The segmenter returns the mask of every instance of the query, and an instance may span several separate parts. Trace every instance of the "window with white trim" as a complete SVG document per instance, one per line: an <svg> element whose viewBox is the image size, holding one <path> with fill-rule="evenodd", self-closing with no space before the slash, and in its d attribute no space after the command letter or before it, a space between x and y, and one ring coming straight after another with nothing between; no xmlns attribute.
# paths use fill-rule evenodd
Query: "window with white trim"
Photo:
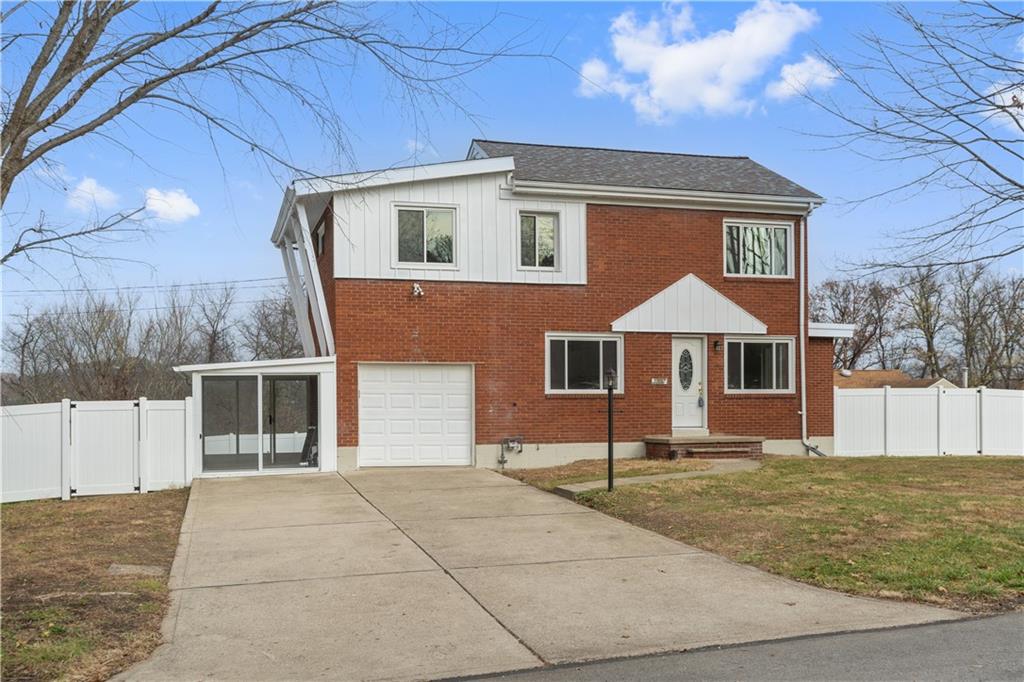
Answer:
<svg viewBox="0 0 1024 682"><path fill-rule="evenodd" d="M315 255L318 257L324 253L325 237L325 223L320 223L313 232L313 237L315 248Z"/></svg>
<svg viewBox="0 0 1024 682"><path fill-rule="evenodd" d="M793 372L793 339L726 339L726 392L771 392L788 393L793 392L794 379Z"/></svg>
<svg viewBox="0 0 1024 682"><path fill-rule="evenodd" d="M621 337L611 335L561 334L547 334L546 339L546 393L600 393L607 390L606 373L609 368L616 371L616 393L623 393L623 346Z"/></svg>
<svg viewBox="0 0 1024 682"><path fill-rule="evenodd" d="M790 257L790 248L792 225L767 223L763 224L742 222L725 222L725 272L729 275L775 277L787 277L791 276Z"/></svg>
<svg viewBox="0 0 1024 682"><path fill-rule="evenodd" d="M518 215L520 220L519 231L520 241L519 258L520 267L527 269L556 269L558 261L558 215L547 213L531 213L523 212Z"/></svg>
<svg viewBox="0 0 1024 682"><path fill-rule="evenodd" d="M397 261L401 264L432 264L449 265L454 264L455 212L454 208L417 207L403 206L396 209Z"/></svg>

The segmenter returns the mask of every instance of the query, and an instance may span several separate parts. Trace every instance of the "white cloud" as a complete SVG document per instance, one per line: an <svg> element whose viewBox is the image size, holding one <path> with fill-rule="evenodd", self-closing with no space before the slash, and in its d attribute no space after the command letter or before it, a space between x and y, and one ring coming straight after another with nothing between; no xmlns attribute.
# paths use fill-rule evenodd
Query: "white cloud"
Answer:
<svg viewBox="0 0 1024 682"><path fill-rule="evenodd" d="M196 203L181 189L172 189L164 191L154 188L146 189L146 210L159 220L176 223L183 222L200 214L200 210Z"/></svg>
<svg viewBox="0 0 1024 682"><path fill-rule="evenodd" d="M587 97L612 94L630 102L641 117L657 121L675 114L695 112L718 114L751 111L756 103L744 93L748 86L763 75L775 60L786 52L797 35L810 29L818 22L818 14L795 4L770 0L759 0L755 6L739 13L731 30L719 30L700 37L693 21L691 6L684 4L666 5L645 21L639 20L634 10L626 11L613 21L610 28L614 56L618 66L615 71L600 59L592 59L582 66L578 94Z"/></svg>
<svg viewBox="0 0 1024 682"><path fill-rule="evenodd" d="M781 68L779 79L769 83L765 90L765 94L772 99L783 100L806 93L812 90L829 88L839 75L832 66L819 58L812 55L805 55L800 62L785 65Z"/></svg>
<svg viewBox="0 0 1024 682"><path fill-rule="evenodd" d="M85 213L91 212L101 209L111 209L117 206L119 199L118 195L109 189L103 186L92 177L84 177L67 195L67 206L74 210Z"/></svg>
<svg viewBox="0 0 1024 682"><path fill-rule="evenodd" d="M994 84L988 94L988 100L992 106L990 120L1014 133L1020 134L1021 126L1024 126L1024 87L1004 81Z"/></svg>
<svg viewBox="0 0 1024 682"><path fill-rule="evenodd" d="M418 140L416 139L410 138L405 141L405 146L406 150L410 156L417 156L425 154L427 155L436 157L438 154L435 148L428 142Z"/></svg>

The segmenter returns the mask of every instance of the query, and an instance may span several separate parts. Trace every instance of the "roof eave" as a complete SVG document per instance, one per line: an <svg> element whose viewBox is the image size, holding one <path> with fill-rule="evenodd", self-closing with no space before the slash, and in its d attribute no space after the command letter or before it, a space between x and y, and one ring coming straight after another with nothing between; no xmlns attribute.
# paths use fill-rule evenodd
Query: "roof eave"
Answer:
<svg viewBox="0 0 1024 682"><path fill-rule="evenodd" d="M736 206L748 205L753 206L770 206L789 209L812 210L825 203L825 199L818 196L793 196L701 191L697 190L677 190L657 188L572 183L514 179L511 189L517 194L552 195L592 198L628 199L658 202L698 202Z"/></svg>

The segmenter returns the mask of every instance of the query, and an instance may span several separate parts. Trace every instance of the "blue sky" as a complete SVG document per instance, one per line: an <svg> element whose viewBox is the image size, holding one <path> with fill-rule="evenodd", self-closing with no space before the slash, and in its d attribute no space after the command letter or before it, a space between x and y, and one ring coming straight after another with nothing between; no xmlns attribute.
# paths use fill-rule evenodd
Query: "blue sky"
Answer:
<svg viewBox="0 0 1024 682"><path fill-rule="evenodd" d="M813 281L834 275L840 260L856 260L885 245L886 232L940 216L958 200L938 192L896 203L886 200L852 207L843 202L901 183L914 169L874 162L841 150L826 150L827 143L806 134L835 131L835 123L800 97L785 98L785 84L801 77L808 87L828 89L829 75L810 57L820 48L843 59L857 46L854 34L869 28L884 35L899 29L884 5L868 3L816 3L760 5L725 3L665 6L651 3L491 4L436 4L437 11L460 22L476 23L505 11L499 25L508 34L529 26L534 48L553 51L560 60L510 59L494 63L467 77L460 101L473 116L424 104L416 118L389 97L380 73L370 65L337 75L331 86L350 135L352 162L328 156L314 126L296 116L284 122L293 159L325 173L408 164L411 152L420 164L462 158L472 137L532 142L748 156L825 196L830 202L812 216L810 271ZM268 242L287 172L269 169L245 150L223 144L215 155L203 133L173 116L141 112L116 131L134 155L97 138L66 147L57 155L68 191L60 191L34 177L24 178L13 190L8 210L33 215L43 207L51 217L73 224L93 212L140 205L149 197L153 230L147 240L106 246L109 254L147 264L118 263L82 271L86 282L95 286L140 285L282 276L279 254ZM12 292L77 285L79 276L62 261L42 261L56 281L38 269L4 273L5 315L27 298ZM389 7L396 20L413 20L407 11ZM242 292L243 301L261 296L261 289ZM581 87L580 69L592 77Z"/></svg>

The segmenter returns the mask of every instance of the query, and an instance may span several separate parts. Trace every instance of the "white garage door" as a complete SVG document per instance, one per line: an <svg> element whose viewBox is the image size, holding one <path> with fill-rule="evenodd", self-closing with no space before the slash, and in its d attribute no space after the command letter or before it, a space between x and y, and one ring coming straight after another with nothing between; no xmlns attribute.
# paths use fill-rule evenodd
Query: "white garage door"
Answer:
<svg viewBox="0 0 1024 682"><path fill-rule="evenodd" d="M473 408L472 369L470 365L410 364L366 364L359 366L359 466L424 466L472 464L472 412Z"/></svg>

